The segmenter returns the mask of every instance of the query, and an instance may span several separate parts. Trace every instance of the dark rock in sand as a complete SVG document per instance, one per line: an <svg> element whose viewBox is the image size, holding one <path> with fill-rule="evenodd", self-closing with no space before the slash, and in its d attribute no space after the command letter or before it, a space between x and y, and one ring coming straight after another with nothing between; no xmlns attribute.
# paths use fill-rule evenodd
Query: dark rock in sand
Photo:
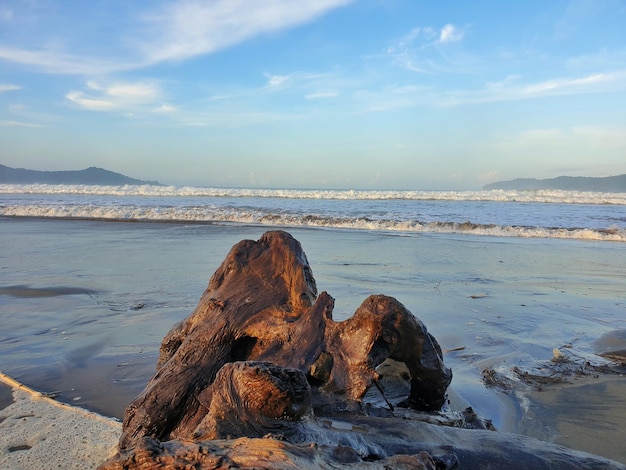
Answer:
<svg viewBox="0 0 626 470"><path fill-rule="evenodd" d="M308 261L299 243L284 231L267 232L258 242L245 240L235 245L212 278L195 311L164 338L155 376L126 410L118 455L103 465L102 469L199 468L408 468L541 468L549 464L554 468L623 468L604 459L526 438L494 432L490 422L479 418L470 408L463 413L440 413L453 374L443 363L441 349L426 327L395 299L383 295L369 296L348 321L336 322L332 319L333 299L326 292L318 293ZM378 393L383 400L366 403L365 396Z"/></svg>
<svg viewBox="0 0 626 470"><path fill-rule="evenodd" d="M483 382L487 387L491 387L503 393L510 393L531 388L539 391L551 386L569 383L580 378L588 376L597 377L601 375L624 375L626 371L626 355L618 351L608 351L595 354L574 349L570 344L553 350L553 357L549 360L538 361L526 368L516 366L503 370L496 370L489 368L482 371ZM594 343L599 343L606 340L608 333ZM620 332L624 330L616 330Z"/></svg>

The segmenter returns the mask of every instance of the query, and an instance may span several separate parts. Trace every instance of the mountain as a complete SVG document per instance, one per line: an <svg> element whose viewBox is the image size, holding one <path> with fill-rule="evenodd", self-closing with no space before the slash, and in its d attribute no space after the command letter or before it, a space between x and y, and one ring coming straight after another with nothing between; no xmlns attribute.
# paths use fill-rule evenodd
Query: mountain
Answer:
<svg viewBox="0 0 626 470"><path fill-rule="evenodd" d="M562 176L550 179L519 178L514 180L497 182L483 186L483 190L492 190L496 189L505 190L541 190L545 189L568 190L585 191L608 192L626 192L626 174L606 177L578 177Z"/></svg>
<svg viewBox="0 0 626 470"><path fill-rule="evenodd" d="M100 168L92 167L83 170L67 171L42 171L8 167L0 164L0 184L65 184L104 185L162 185L155 181L145 181L128 177L124 175Z"/></svg>

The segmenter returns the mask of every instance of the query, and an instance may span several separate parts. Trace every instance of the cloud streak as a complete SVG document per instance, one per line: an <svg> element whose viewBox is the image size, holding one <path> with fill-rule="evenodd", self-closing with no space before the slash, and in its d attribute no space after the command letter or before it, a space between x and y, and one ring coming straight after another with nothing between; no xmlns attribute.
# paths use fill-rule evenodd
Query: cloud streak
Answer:
<svg viewBox="0 0 626 470"><path fill-rule="evenodd" d="M593 74L576 78L563 78L525 84L518 84L519 76L510 76L498 83L488 83L483 89L475 90L461 90L447 92L445 97L442 96L438 103L441 106L454 106L504 101L517 101L527 99L533 99L550 96L596 93L626 89L626 71L617 71L617 72Z"/></svg>
<svg viewBox="0 0 626 470"><path fill-rule="evenodd" d="M9 84L1 84L0 82L0 93L11 91L21 90L20 89L22 88L20 86Z"/></svg>
<svg viewBox="0 0 626 470"><path fill-rule="evenodd" d="M344 91L342 95L351 97L352 114L359 114L378 112L392 112L397 110L414 108L472 106L488 103L522 101L557 96L599 93L626 90L626 70L617 72L593 74L577 77L553 79L537 82L524 83L519 75L511 75L499 82L487 82L483 88L450 90L437 86L437 84L421 85L416 84L399 86L395 85L368 86L364 83L359 90L351 94Z"/></svg>
<svg viewBox="0 0 626 470"><path fill-rule="evenodd" d="M15 44L0 44L0 60L34 68L44 73L95 76L137 69L165 62L183 61L218 51L243 42L261 34L291 28L311 21L337 8L347 5L353 0L271 0L250 2L246 0L219 0L208 2L197 0L180 0L151 11L144 11L123 19L127 27L114 38L106 37L107 47L97 55L80 52L84 43L102 43L103 38L96 37L96 33L87 32L72 43L69 38L46 40L46 30L39 32L37 45ZM56 38L58 30L49 35ZM7 23L13 17L5 15Z"/></svg>
<svg viewBox="0 0 626 470"><path fill-rule="evenodd" d="M94 111L131 110L146 105L153 105L160 98L161 92L159 88L156 84L147 82L118 82L111 84L105 85L93 80L89 80L86 84L85 90L74 90L69 92L65 95L66 99L83 108Z"/></svg>
<svg viewBox="0 0 626 470"><path fill-rule="evenodd" d="M221 0L210 2L195 0L188 0L169 5L162 10L143 17L148 26L150 41L145 41L143 47L144 56L152 63L183 60L217 51L242 42L260 34L290 28L313 20L331 10L348 4L351 0L274 0L249 2L245 0Z"/></svg>
<svg viewBox="0 0 626 470"><path fill-rule="evenodd" d="M460 42L464 39L465 33L462 29L448 22L438 30L430 26L413 28L410 32L400 39L393 45L387 48L387 53L393 60L397 64L409 71L430 74L437 73L450 70L449 58L442 52L449 44Z"/></svg>
<svg viewBox="0 0 626 470"><path fill-rule="evenodd" d="M332 90L327 90L325 91L318 91L311 93L309 93L304 96L306 100L328 99L337 97L340 93L338 91Z"/></svg>
<svg viewBox="0 0 626 470"><path fill-rule="evenodd" d="M98 75L128 70L139 67L141 64L124 60L111 60L95 58L61 52L54 48L44 48L30 49L15 47L0 46L0 59L20 65L32 67L44 73L70 75Z"/></svg>
<svg viewBox="0 0 626 470"><path fill-rule="evenodd" d="M452 24L447 24L441 29L439 37L439 42L443 44L448 43L457 42L462 40L464 36L464 32Z"/></svg>
<svg viewBox="0 0 626 470"><path fill-rule="evenodd" d="M267 79L267 83L269 87L280 87L280 86L285 84L290 80L290 76L288 75L275 75L265 74L265 75Z"/></svg>
<svg viewBox="0 0 626 470"><path fill-rule="evenodd" d="M44 127L44 126L37 124L27 123L18 121L8 120L0 120L0 126L7 127L18 127L35 128L39 128Z"/></svg>
<svg viewBox="0 0 626 470"><path fill-rule="evenodd" d="M626 78L626 72L619 73L602 73L590 75L585 77L570 79L561 79L551 80L529 85L522 88L521 91L523 94L532 96L541 95L548 93L568 93L587 90L597 85L623 82Z"/></svg>

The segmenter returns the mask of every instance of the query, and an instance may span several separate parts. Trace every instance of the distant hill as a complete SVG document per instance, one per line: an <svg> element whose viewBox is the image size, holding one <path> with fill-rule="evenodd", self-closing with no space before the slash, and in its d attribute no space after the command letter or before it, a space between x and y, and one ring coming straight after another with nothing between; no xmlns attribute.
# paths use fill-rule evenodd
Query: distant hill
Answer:
<svg viewBox="0 0 626 470"><path fill-rule="evenodd" d="M67 171L42 171L8 167L0 164L0 184L66 184L70 185L74 184L95 185L162 185L155 181L145 181L128 177L121 174L100 168L92 167L83 170Z"/></svg>
<svg viewBox="0 0 626 470"><path fill-rule="evenodd" d="M485 185L482 189L487 190L501 189L499 190L538 190L547 189L568 190L585 191L608 192L626 192L626 174L606 177L578 177L562 176L550 179L519 178L514 180L497 182Z"/></svg>

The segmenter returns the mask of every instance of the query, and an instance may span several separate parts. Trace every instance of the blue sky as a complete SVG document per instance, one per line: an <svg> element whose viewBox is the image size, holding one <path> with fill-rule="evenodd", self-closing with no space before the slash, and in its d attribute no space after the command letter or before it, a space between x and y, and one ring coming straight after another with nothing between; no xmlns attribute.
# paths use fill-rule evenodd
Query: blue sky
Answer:
<svg viewBox="0 0 626 470"><path fill-rule="evenodd" d="M626 173L626 2L622 0L437 1L411 0L238 0L140 1L0 0L0 164L43 170L67 170L98 166L139 178L179 185L377 189L478 189L487 183L519 177L602 176Z"/></svg>

